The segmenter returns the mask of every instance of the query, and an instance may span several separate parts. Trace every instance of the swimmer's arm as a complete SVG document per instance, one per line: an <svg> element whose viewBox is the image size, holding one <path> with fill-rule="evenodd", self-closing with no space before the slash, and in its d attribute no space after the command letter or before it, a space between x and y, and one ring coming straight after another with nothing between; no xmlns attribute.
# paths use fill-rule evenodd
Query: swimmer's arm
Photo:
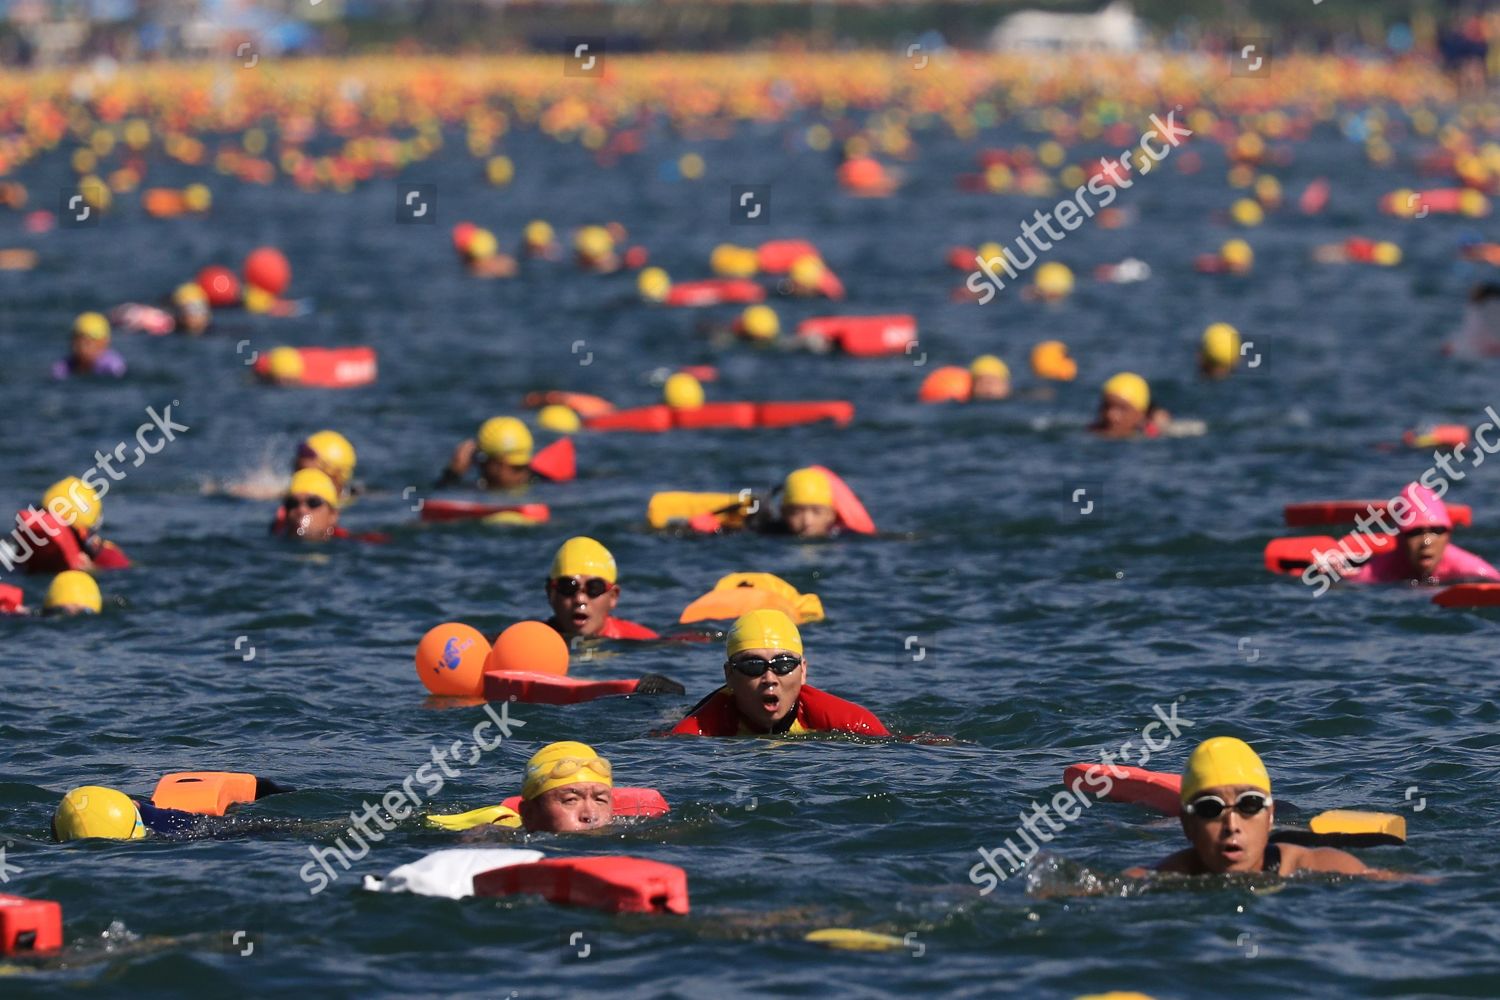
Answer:
<svg viewBox="0 0 1500 1000"><path fill-rule="evenodd" d="M472 466L474 456L477 450L477 441L471 438L463 440L456 448L448 465L443 471L436 484L439 488L459 482Z"/></svg>
<svg viewBox="0 0 1500 1000"><path fill-rule="evenodd" d="M1122 872L1125 876L1135 878L1143 878L1155 872L1163 872L1189 874L1197 872L1195 855L1191 848L1174 853L1150 868L1135 866Z"/></svg>
<svg viewBox="0 0 1500 1000"><path fill-rule="evenodd" d="M1432 884L1438 880L1429 876L1422 876L1369 867L1354 855L1340 849L1324 847L1320 848L1300 848L1287 859L1292 863L1286 874L1297 871L1309 871L1356 875L1377 880L1396 881L1419 881ZM1292 849L1289 845L1280 845L1284 853Z"/></svg>

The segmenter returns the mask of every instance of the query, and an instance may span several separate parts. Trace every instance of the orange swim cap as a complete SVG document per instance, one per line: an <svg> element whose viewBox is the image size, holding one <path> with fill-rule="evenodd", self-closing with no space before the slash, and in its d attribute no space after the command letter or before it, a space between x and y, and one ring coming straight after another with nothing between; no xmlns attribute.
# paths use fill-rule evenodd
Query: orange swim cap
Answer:
<svg viewBox="0 0 1500 1000"><path fill-rule="evenodd" d="M943 366L932 371L923 382L919 391L919 401L926 403L935 403L952 401L965 402L970 399L972 388L972 377L969 371L957 366Z"/></svg>

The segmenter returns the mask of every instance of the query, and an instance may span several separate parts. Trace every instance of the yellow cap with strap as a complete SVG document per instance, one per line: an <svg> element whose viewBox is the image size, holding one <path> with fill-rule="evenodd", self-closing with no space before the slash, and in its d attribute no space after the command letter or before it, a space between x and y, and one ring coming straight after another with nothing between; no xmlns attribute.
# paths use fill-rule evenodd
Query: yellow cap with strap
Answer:
<svg viewBox="0 0 1500 1000"><path fill-rule="evenodd" d="M287 496L308 495L319 497L336 509L339 505L339 496L337 488L328 474L319 469L308 468L297 471L293 476L287 491Z"/></svg>
<svg viewBox="0 0 1500 1000"><path fill-rule="evenodd" d="M616 562L609 550L593 538L582 536L577 536L566 540L556 553L550 569L550 577L598 577L611 584L616 582L618 576Z"/></svg>
<svg viewBox="0 0 1500 1000"><path fill-rule="evenodd" d="M533 436L524 423L516 417L498 416L486 420L480 427L476 436L479 449L493 459L498 459L506 464L518 466L530 464L533 453Z"/></svg>
<svg viewBox="0 0 1500 1000"><path fill-rule="evenodd" d="M1206 789L1227 786L1249 786L1271 794L1271 781L1262 760L1247 743L1234 737L1213 737L1199 744L1190 756L1183 772L1179 799L1185 804Z"/></svg>
<svg viewBox="0 0 1500 1000"><path fill-rule="evenodd" d="M799 656L803 655L803 645L798 628L784 612L773 609L759 609L745 614L735 621L726 637L726 656L732 657L748 649L787 650Z"/></svg>
<svg viewBox="0 0 1500 1000"><path fill-rule="evenodd" d="M592 746L576 741L563 741L550 744L537 752L528 762L521 796L529 801L551 790L575 784L593 782L613 787L612 768L608 761L599 756Z"/></svg>

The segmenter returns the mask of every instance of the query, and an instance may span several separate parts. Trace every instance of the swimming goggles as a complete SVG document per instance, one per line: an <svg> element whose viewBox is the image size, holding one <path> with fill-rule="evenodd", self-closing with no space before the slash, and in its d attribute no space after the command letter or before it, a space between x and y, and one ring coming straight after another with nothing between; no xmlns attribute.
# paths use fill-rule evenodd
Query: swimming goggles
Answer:
<svg viewBox="0 0 1500 1000"><path fill-rule="evenodd" d="M1218 818L1227 809L1231 807L1223 798L1215 795L1207 795L1195 799L1183 806L1183 812L1198 819L1211 820ZM1249 818L1256 816L1273 802L1272 797L1259 792L1247 791L1239 795L1232 807L1242 817Z"/></svg>
<svg viewBox="0 0 1500 1000"><path fill-rule="evenodd" d="M284 499L282 505L284 510L291 512L303 507L312 510L317 510L323 507L327 502L323 498L315 496L300 497L290 496Z"/></svg>
<svg viewBox="0 0 1500 1000"><path fill-rule="evenodd" d="M557 779L564 779L586 770L602 776L607 780L612 781L612 768L608 761L600 757L590 759L574 758L564 758L554 763L548 771L540 772L534 769L528 769L527 783L545 782Z"/></svg>
<svg viewBox="0 0 1500 1000"><path fill-rule="evenodd" d="M601 578L589 578L586 583L581 583L578 577L560 577L552 580L551 584L554 590L563 597L571 597L577 594L581 589L590 598L598 599L612 588L612 584Z"/></svg>
<svg viewBox="0 0 1500 1000"><path fill-rule="evenodd" d="M727 661L726 665L743 675L752 678L759 678L768 669L778 676L785 676L802 664L802 657L790 654L779 654L768 660L760 657L741 657Z"/></svg>

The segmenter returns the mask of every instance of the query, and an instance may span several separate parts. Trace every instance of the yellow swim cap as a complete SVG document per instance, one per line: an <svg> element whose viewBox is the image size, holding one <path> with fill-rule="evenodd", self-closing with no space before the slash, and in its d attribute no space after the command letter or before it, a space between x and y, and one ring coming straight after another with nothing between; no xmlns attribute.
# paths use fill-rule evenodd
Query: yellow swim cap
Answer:
<svg viewBox="0 0 1500 1000"><path fill-rule="evenodd" d="M97 492L89 485L77 477L68 477L53 484L43 495L42 507L68 526L91 530L97 526L102 516L102 505Z"/></svg>
<svg viewBox="0 0 1500 1000"><path fill-rule="evenodd" d="M1247 785L1271 794L1271 785L1269 775L1261 759L1248 744L1234 737L1214 737L1201 742L1190 756L1183 772L1180 793L1181 802L1186 803L1206 789L1223 786Z"/></svg>
<svg viewBox="0 0 1500 1000"><path fill-rule="evenodd" d="M492 232L486 229L478 229L472 233L464 251L473 260L485 260L495 256L498 251L498 241Z"/></svg>
<svg viewBox="0 0 1500 1000"><path fill-rule="evenodd" d="M1045 298L1052 299L1062 298L1071 293L1074 287L1074 275L1066 265L1055 261L1042 264L1038 269L1035 279L1035 290Z"/></svg>
<svg viewBox="0 0 1500 1000"><path fill-rule="evenodd" d="M586 536L576 536L567 540L558 550L551 565L550 578L569 577L598 577L609 583L617 581L617 566L614 558L607 548L594 539Z"/></svg>
<svg viewBox="0 0 1500 1000"><path fill-rule="evenodd" d="M795 506L832 506L833 501L832 483L822 470L814 468L801 468L789 473L783 483L783 503Z"/></svg>
<svg viewBox="0 0 1500 1000"><path fill-rule="evenodd" d="M178 286L172 293L172 302L180 307L186 307L192 305L200 306L205 308L209 305L207 296L200 285L194 282L187 282Z"/></svg>
<svg viewBox="0 0 1500 1000"><path fill-rule="evenodd" d="M293 476L286 495L310 495L319 497L336 509L339 505L339 493L333 481L322 469L308 468L297 471Z"/></svg>
<svg viewBox="0 0 1500 1000"><path fill-rule="evenodd" d="M670 376L665 383L663 395L666 405L675 409L696 409L704 405L705 397L704 389L698 379L686 372L679 372Z"/></svg>
<svg viewBox="0 0 1500 1000"><path fill-rule="evenodd" d="M312 434L303 443L314 452L322 467L330 476L347 481L353 476L357 461L356 452L349 440L336 431L326 430Z"/></svg>
<svg viewBox="0 0 1500 1000"><path fill-rule="evenodd" d="M50 584L45 598L44 609L58 609L72 607L81 607L98 614L102 609L102 598L98 584L88 573L76 570L69 570L58 574Z"/></svg>
<svg viewBox="0 0 1500 1000"><path fill-rule="evenodd" d="M726 637L726 656L731 657L747 649L760 649L787 650L799 656L803 656L803 646L798 628L784 612L773 609L759 609L743 615L734 622Z"/></svg>
<svg viewBox="0 0 1500 1000"><path fill-rule="evenodd" d="M541 408L537 414L537 421L540 426L557 433L570 434L578 432L582 425L579 415L569 407L559 404L550 404Z"/></svg>
<svg viewBox="0 0 1500 1000"><path fill-rule="evenodd" d="M612 766L589 745L574 740L551 743L537 752L528 760L521 796L529 801L551 790L579 783L594 782L613 788Z"/></svg>
<svg viewBox="0 0 1500 1000"><path fill-rule="evenodd" d="M819 257L809 254L797 258L792 264L789 271L789 279L794 286L806 289L816 289L822 282L827 268Z"/></svg>
<svg viewBox="0 0 1500 1000"><path fill-rule="evenodd" d="M1204 359L1213 364L1225 367L1233 367L1239 362L1241 339L1237 330L1229 323L1217 322L1207 327L1203 333L1201 350Z"/></svg>
<svg viewBox="0 0 1500 1000"><path fill-rule="evenodd" d="M744 335L757 340L772 340L780 333L779 317L771 307L763 304L756 304L746 308L740 316L740 328Z"/></svg>
<svg viewBox="0 0 1500 1000"><path fill-rule="evenodd" d="M710 256L710 268L716 275L734 278L747 278L752 276L758 271L758 255L754 250L729 244L720 244L714 248Z"/></svg>
<svg viewBox="0 0 1500 1000"><path fill-rule="evenodd" d="M184 204L189 211L197 213L206 212L212 205L212 194L209 188L200 183L194 183L186 186L183 190Z"/></svg>
<svg viewBox="0 0 1500 1000"><path fill-rule="evenodd" d="M1234 221L1241 226L1252 227L1260 225L1264 218L1264 212L1259 202L1248 198L1242 198L1234 202L1231 208L1231 215Z"/></svg>
<svg viewBox="0 0 1500 1000"><path fill-rule="evenodd" d="M56 810L53 821L53 829L56 839L61 842L87 838L98 838L131 840L145 838L146 831L135 802L120 791L100 786L81 786L66 793Z"/></svg>
<svg viewBox="0 0 1500 1000"><path fill-rule="evenodd" d="M1388 267L1398 265L1402 259L1402 251L1398 245L1389 241L1380 241L1373 249L1373 259L1376 264Z"/></svg>
<svg viewBox="0 0 1500 1000"><path fill-rule="evenodd" d="M1009 378L1011 372L1005 362L996 356L987 354L978 357L971 364L969 370L971 375L975 377L983 377L987 376Z"/></svg>
<svg viewBox="0 0 1500 1000"><path fill-rule="evenodd" d="M1241 239L1231 239L1223 244L1220 250L1220 256L1222 260L1236 270L1244 270L1249 268L1253 262L1254 257L1253 250L1247 242Z"/></svg>
<svg viewBox="0 0 1500 1000"><path fill-rule="evenodd" d="M298 349L284 346L273 349L268 356L268 372L272 379L279 382L300 382L305 370L304 360Z"/></svg>
<svg viewBox="0 0 1500 1000"><path fill-rule="evenodd" d="M527 224L524 230L524 240L527 245L534 248L543 248L551 245L555 240L555 233L552 226L544 220L533 220Z"/></svg>
<svg viewBox="0 0 1500 1000"><path fill-rule="evenodd" d="M643 269L639 274L637 283L639 292L644 300L652 302L659 302L664 300L670 290L671 284L668 274L660 267L653 266Z"/></svg>
<svg viewBox="0 0 1500 1000"><path fill-rule="evenodd" d="M486 420L477 431L478 448L491 458L498 459L506 464L518 466L530 464L533 452L533 436L522 421L514 417L498 416Z"/></svg>
<svg viewBox="0 0 1500 1000"><path fill-rule="evenodd" d="M1121 372L1110 378L1102 387L1102 395L1113 396L1123 400L1142 413L1149 409L1150 393L1148 384L1140 375L1130 372Z"/></svg>
<svg viewBox="0 0 1500 1000"><path fill-rule="evenodd" d="M250 283L244 289L242 296L242 304L247 312L255 314L264 314L269 312L276 303L276 296L270 292Z"/></svg>
<svg viewBox="0 0 1500 1000"><path fill-rule="evenodd" d="M605 227L597 226L586 226L578 231L575 238L575 248L579 254L587 258L596 259L604 257L611 253L614 247L614 239Z"/></svg>
<svg viewBox="0 0 1500 1000"><path fill-rule="evenodd" d="M111 327L107 318L102 313L90 311L81 314L75 319L72 329L73 334L91 340L109 342L111 335Z"/></svg>

